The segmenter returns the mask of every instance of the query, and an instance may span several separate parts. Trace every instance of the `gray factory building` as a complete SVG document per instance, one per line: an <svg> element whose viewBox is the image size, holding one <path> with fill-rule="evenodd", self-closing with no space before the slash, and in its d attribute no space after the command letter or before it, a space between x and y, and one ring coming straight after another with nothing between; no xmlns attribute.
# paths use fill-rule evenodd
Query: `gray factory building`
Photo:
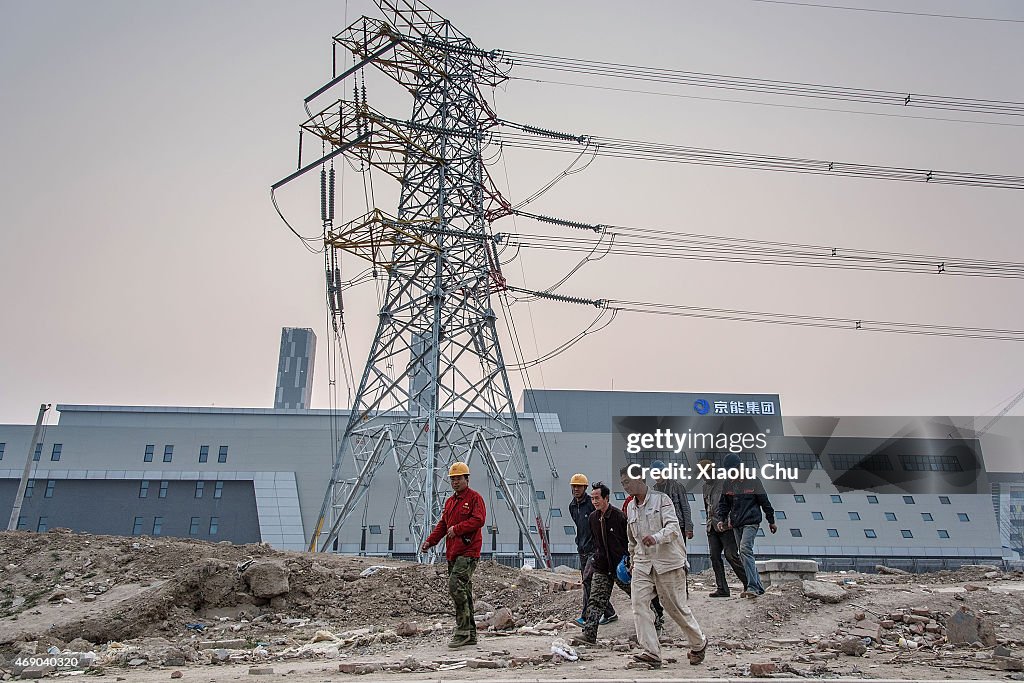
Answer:
<svg viewBox="0 0 1024 683"><path fill-rule="evenodd" d="M313 409L213 408L59 405L60 418L32 449L33 471L18 526L31 532L63 527L86 532L126 535L177 536L242 543L264 541L283 549L302 550L315 526L331 467L333 426L343 428L348 415ZM914 490L882 483L859 490L844 484L843 468L862 471L869 465L897 473L928 471L941 478L955 467L935 454L938 442L932 436L897 440L897 452L882 461L872 447L853 437L836 438L819 454L817 466L803 439L752 457L806 468L801 482L767 486L778 517L779 533L758 539L760 556L815 558L835 567L878 563L917 569L1019 558L1020 531L1024 524L1024 479L1019 472L980 472L977 486L942 490L927 482ZM625 500L612 454L612 423L615 416L646 415L690 416L705 410L759 415L780 434L786 427L777 395L530 390L520 402L520 423L555 561L572 562L575 530L568 512L570 475L579 471L611 485L616 505ZM386 467L379 471L361 512L352 516L342 531L339 552L413 556L417 544L393 492L399 489L396 475ZM471 481L489 505L483 553L509 562L520 561L525 545L498 489L477 469ZM0 425L0 514L9 515L31 441L32 425ZM697 531L688 548L699 569L707 552L699 480L687 482ZM724 453L685 451L678 453L647 450L633 460L648 463L655 458L692 465L705 456L720 459Z"/></svg>

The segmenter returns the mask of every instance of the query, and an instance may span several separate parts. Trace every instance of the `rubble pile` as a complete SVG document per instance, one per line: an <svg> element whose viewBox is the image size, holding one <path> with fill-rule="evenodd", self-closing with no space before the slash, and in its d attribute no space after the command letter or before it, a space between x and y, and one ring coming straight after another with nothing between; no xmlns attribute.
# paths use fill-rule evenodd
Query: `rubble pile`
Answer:
<svg viewBox="0 0 1024 683"><path fill-rule="evenodd" d="M628 597L617 589L613 595L621 619L600 629L598 645L573 648L582 597L578 571L563 567L555 571L519 569L481 561L474 576L474 604L480 636L478 646L451 651L445 647L454 627L445 566L368 558L276 551L264 545L215 544L184 539L102 537L56 530L46 533L0 532L0 666L0 680L114 670L120 672L166 670L161 677L182 678L190 666L241 667L251 675L271 675L285 667L318 663L335 673L391 675L436 672L481 676L477 670L502 669L501 677L536 676L528 671L569 666L612 671L626 668L637 647ZM710 571L689 577L690 603L712 645L705 667L708 674L727 677L780 675L939 678L992 674L1024 681L1024 575L982 565L931 574L840 572L774 585L759 598L709 599L715 581ZM690 646L671 622L662 638L664 663L671 669Z"/></svg>

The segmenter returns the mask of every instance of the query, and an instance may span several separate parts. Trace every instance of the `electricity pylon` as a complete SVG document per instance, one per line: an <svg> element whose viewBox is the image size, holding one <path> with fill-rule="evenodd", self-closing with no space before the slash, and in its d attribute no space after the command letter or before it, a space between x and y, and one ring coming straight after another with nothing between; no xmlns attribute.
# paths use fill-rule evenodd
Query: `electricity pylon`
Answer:
<svg viewBox="0 0 1024 683"><path fill-rule="evenodd" d="M335 42L355 54L357 64L309 97L309 101L360 68L371 64L406 88L413 96L412 117L405 122L371 110L364 97L340 101L310 117L300 128L322 139L332 151L274 186L278 186L340 153L396 178L402 186L396 217L377 209L335 228L324 211L326 249L352 253L387 271L387 284L375 334L334 464L318 523L309 542L310 550L331 550L342 526L371 485L376 472L390 461L397 469L411 534L419 547L438 518L447 489L447 469L452 461L466 461L478 477L485 473L500 490L539 564L550 565L550 555L498 337L491 295L505 288L488 223L511 210L491 181L482 157L488 129L498 122L482 95L481 85L495 85L507 79L491 53L478 49L468 37L419 1L376 0L387 20L363 17L335 37ZM338 280L328 267L329 295ZM530 518L536 520L537 532L529 531Z"/></svg>

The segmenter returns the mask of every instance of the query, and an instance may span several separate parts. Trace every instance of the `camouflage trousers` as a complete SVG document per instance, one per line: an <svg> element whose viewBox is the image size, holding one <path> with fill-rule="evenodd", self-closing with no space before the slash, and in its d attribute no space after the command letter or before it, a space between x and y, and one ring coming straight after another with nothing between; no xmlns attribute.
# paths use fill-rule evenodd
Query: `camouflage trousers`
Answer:
<svg viewBox="0 0 1024 683"><path fill-rule="evenodd" d="M456 625L455 636L463 636L476 635L472 589L472 577L478 563L478 558L459 556L453 561L448 561L448 583L449 591L455 607Z"/></svg>
<svg viewBox="0 0 1024 683"><path fill-rule="evenodd" d="M586 612L586 624L583 628L584 637L596 638L601 617L609 606L613 587L617 586L628 595L631 595L631 584L623 583L615 574L605 574L601 572L594 572ZM655 623L659 633L664 620L664 611L657 595L650 601L650 606L655 615Z"/></svg>
<svg viewBox="0 0 1024 683"><path fill-rule="evenodd" d="M586 607L586 624L583 628L583 635L589 638L595 638L597 634L599 623L610 603L613 586L618 585L625 593L630 594L630 586L621 582L618 578L613 575L600 572L593 573L588 603Z"/></svg>

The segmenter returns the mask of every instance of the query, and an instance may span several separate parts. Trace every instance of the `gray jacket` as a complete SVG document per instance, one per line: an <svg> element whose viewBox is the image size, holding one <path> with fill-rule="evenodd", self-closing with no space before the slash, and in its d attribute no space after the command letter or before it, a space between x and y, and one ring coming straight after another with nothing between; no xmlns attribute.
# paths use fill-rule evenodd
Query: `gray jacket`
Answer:
<svg viewBox="0 0 1024 683"><path fill-rule="evenodd" d="M667 495L648 488L648 493L643 505L639 505L635 498L628 503L627 510L627 528L628 550L631 558L633 574L649 574L653 571L660 574L682 568L688 568L687 555L674 506L671 500ZM644 546L641 539L650 534L656 542L652 547Z"/></svg>
<svg viewBox="0 0 1024 683"><path fill-rule="evenodd" d="M669 496L675 507L677 519L683 532L692 532L694 528L691 509L685 487L677 480L658 480L654 485L654 489Z"/></svg>

